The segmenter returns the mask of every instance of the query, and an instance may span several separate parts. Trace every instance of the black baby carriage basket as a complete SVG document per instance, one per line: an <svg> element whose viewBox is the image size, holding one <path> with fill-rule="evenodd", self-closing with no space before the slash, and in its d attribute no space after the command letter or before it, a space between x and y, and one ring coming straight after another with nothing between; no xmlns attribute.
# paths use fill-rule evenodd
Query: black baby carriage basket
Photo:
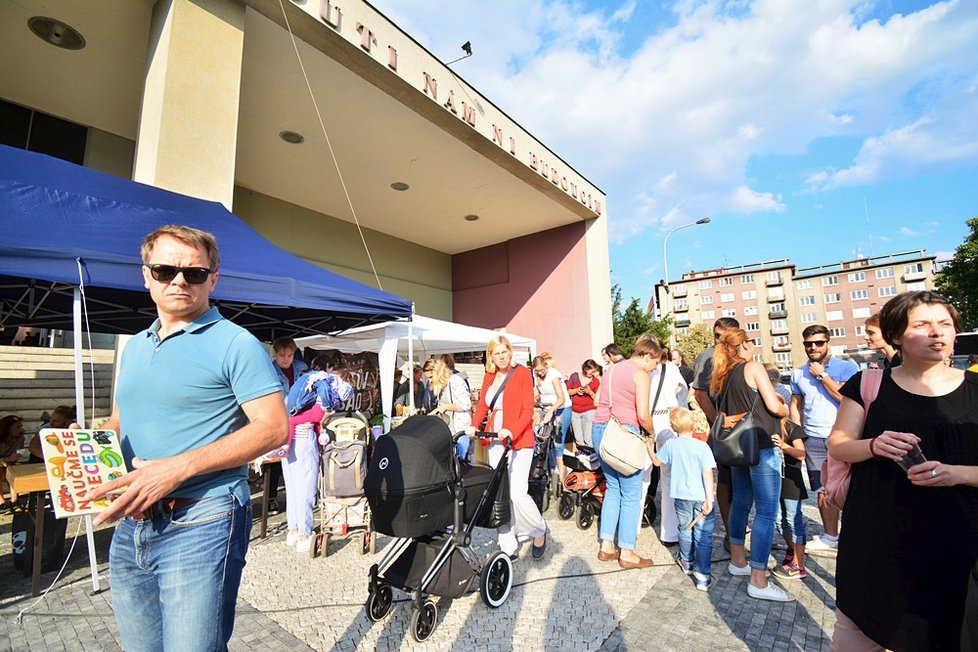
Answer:
<svg viewBox="0 0 978 652"><path fill-rule="evenodd" d="M427 640L437 625L437 607L428 595L458 598L477 587L484 603L492 609L505 603L512 586L512 562L506 553L496 549L483 561L470 547L473 527L495 528L509 521L510 513L506 454L495 469L460 464L454 453L454 439L447 425L435 416L412 416L396 429L378 439L366 478L365 489L377 532L395 537L381 561L370 568L366 612L371 621L378 622L390 612L393 602L393 587L410 593L412 598L411 633L416 641Z"/></svg>
<svg viewBox="0 0 978 652"><path fill-rule="evenodd" d="M557 514L561 520L568 520L575 517L578 528L584 530L589 529L600 512L606 487L606 483L597 454L593 449L582 445L577 447L576 452L564 451L563 462L569 472L563 481L558 503Z"/></svg>

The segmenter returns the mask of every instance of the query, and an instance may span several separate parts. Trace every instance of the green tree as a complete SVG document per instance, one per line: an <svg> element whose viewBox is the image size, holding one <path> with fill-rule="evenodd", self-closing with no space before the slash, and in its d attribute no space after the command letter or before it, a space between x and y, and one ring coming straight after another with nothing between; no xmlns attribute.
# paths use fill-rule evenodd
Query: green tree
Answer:
<svg viewBox="0 0 978 652"><path fill-rule="evenodd" d="M699 323L690 327L686 335L677 336L676 347L682 354L688 365L692 366L696 358L700 353L713 344L713 337L712 330L708 324Z"/></svg>
<svg viewBox="0 0 978 652"><path fill-rule="evenodd" d="M965 331L978 327L978 217L972 217L965 223L970 227L970 231L962 244L958 246L951 262L935 276L935 289L946 297L959 310Z"/></svg>
<svg viewBox="0 0 978 652"><path fill-rule="evenodd" d="M631 355L632 348L637 337L644 333L651 333L663 342L668 342L671 332L672 317L668 315L663 319L657 320L653 318L650 311L641 307L639 299L633 297L627 306L622 311L622 299L620 286L616 284L612 288L613 329L615 341L622 350L623 355L627 358Z"/></svg>

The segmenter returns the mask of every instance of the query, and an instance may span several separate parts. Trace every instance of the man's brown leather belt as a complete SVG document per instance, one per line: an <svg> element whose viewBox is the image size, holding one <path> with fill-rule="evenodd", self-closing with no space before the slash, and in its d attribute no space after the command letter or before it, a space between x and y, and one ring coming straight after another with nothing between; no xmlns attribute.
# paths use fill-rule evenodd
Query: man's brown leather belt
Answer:
<svg viewBox="0 0 978 652"><path fill-rule="evenodd" d="M145 510L131 514L131 518L137 521L150 520L162 517L184 507L197 502L202 498L167 498L154 503Z"/></svg>

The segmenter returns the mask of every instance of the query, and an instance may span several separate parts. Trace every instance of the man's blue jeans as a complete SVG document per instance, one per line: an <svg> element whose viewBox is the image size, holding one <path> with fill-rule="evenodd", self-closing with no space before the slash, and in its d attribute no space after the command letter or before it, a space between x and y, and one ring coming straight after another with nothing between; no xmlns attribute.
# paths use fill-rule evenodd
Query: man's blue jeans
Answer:
<svg viewBox="0 0 978 652"><path fill-rule="evenodd" d="M775 522L778 512L781 487L781 471L780 458L776 448L761 448L758 465L748 467L731 467L732 488L733 494L730 515L730 543L736 545L744 545L748 515L753 504L755 512L751 535L751 554L750 565L752 569L765 570L773 542Z"/></svg>
<svg viewBox="0 0 978 652"><path fill-rule="evenodd" d="M244 487L226 495L206 498L151 520L137 521L128 517L117 523L110 549L110 579L113 609L125 649L129 652L173 650L209 652L226 649L234 624L235 606L252 524L251 507L246 483Z"/></svg>
<svg viewBox="0 0 978 652"><path fill-rule="evenodd" d="M705 515L690 530L689 525L695 517L700 512L704 501L681 499L674 499L675 508L679 525L678 528L679 556L682 561L687 562L694 561L693 570L703 576L708 576L711 572L712 550L712 535L714 530L716 509Z"/></svg>
<svg viewBox="0 0 978 652"><path fill-rule="evenodd" d="M641 470L625 477L602 460L601 465L607 485L605 496L602 504L599 535L600 539L614 542L617 530L617 544L620 549L632 550L636 548L643 477ZM608 423L595 423L592 427L592 438L595 450L600 451L601 442ZM634 432L638 432L637 428L625 425Z"/></svg>

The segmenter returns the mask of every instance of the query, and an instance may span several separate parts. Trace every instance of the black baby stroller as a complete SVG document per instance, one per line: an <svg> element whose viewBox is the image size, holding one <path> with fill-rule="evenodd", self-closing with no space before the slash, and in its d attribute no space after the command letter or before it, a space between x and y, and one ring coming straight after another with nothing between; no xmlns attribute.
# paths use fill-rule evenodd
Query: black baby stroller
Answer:
<svg viewBox="0 0 978 652"><path fill-rule="evenodd" d="M559 427L559 423L553 418L550 422L542 424L536 429L533 459L530 470L528 492L542 514L549 510L551 501L559 498L561 488L557 477L554 471L552 458L554 454L556 446L555 442Z"/></svg>
<svg viewBox="0 0 978 652"><path fill-rule="evenodd" d="M510 520L507 453L494 469L461 464L454 453L454 439L447 425L437 417L413 415L394 431L378 439L367 475L365 489L377 532L396 537L381 561L370 568L366 612L371 621L378 622L391 611L394 587L412 595L411 634L418 642L426 640L437 626L437 607L428 595L458 598L477 587L484 603L491 608L498 608L506 601L512 586L512 561L506 553L496 549L483 561L470 548L473 527L496 528Z"/></svg>

